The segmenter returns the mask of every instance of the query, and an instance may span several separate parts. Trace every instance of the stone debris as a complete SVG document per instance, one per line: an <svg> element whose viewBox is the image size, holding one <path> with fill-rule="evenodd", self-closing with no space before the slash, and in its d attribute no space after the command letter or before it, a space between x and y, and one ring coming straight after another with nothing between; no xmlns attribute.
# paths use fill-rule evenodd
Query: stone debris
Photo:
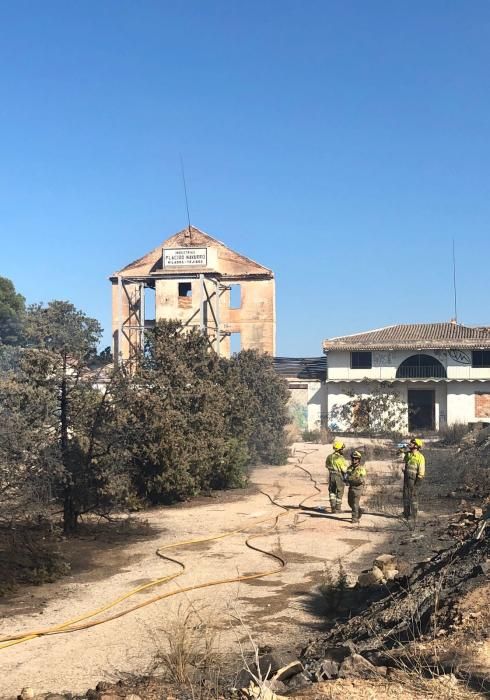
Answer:
<svg viewBox="0 0 490 700"><path fill-rule="evenodd" d="M21 692L18 697L18 700L30 700L35 697L35 693L32 687L26 687L21 690Z"/></svg>
<svg viewBox="0 0 490 700"><path fill-rule="evenodd" d="M264 685L275 693L278 694L283 694L287 692L288 686L283 682L279 680L275 679L264 681Z"/></svg>
<svg viewBox="0 0 490 700"><path fill-rule="evenodd" d="M375 678L379 677L381 675L386 675L386 668L382 667L383 671L369 662L369 661L359 654L353 654L345 659L345 660L340 667L338 675L341 678L354 678L358 679Z"/></svg>
<svg viewBox="0 0 490 700"><path fill-rule="evenodd" d="M266 684L257 685L251 682L247 688L241 689L241 697L245 700L286 700L285 696L277 694L272 690L265 685Z"/></svg>
<svg viewBox="0 0 490 700"><path fill-rule="evenodd" d="M273 652L262 655L258 661L258 668L256 663L251 663L248 668L242 669L238 674L235 683L235 687L239 689L247 688L250 682L256 682L257 679L265 680L273 678L282 681L302 671L303 667L302 663L298 660L294 654Z"/></svg>
<svg viewBox="0 0 490 700"><path fill-rule="evenodd" d="M318 669L315 674L317 681L325 681L334 679L338 677L340 665L337 662L330 659L325 659L320 665Z"/></svg>
<svg viewBox="0 0 490 700"><path fill-rule="evenodd" d="M385 580L382 570L375 566L369 571L361 573L358 578L358 585L361 587L366 587L383 584Z"/></svg>
<svg viewBox="0 0 490 700"><path fill-rule="evenodd" d="M284 681L301 672L304 670L303 665L300 661L296 659L285 666L277 670L277 671L274 675L274 680L280 681Z"/></svg>
<svg viewBox="0 0 490 700"><path fill-rule="evenodd" d="M291 678L288 683L288 692L305 689L313 684L313 679L307 673L303 672Z"/></svg>
<svg viewBox="0 0 490 700"><path fill-rule="evenodd" d="M373 566L378 568L385 574L390 571L397 569L397 559L394 555L386 554L382 554L377 557L373 562Z"/></svg>

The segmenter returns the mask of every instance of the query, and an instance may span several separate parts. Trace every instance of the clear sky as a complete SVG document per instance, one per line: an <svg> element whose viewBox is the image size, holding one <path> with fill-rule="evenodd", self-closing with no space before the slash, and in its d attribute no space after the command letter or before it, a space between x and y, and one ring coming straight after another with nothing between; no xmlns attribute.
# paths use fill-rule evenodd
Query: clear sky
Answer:
<svg viewBox="0 0 490 700"><path fill-rule="evenodd" d="M459 320L471 324L490 324L489 294L490 228L490 7L489 1L329 0L96 0L0 0L0 275L10 277L29 302L66 298L104 324L106 345L110 342L110 274L154 247L186 224L179 158L181 152L186 166L192 223L275 271L277 282L277 337L279 355L320 355L322 339L394 323L449 320L453 312L451 241L456 240Z"/></svg>

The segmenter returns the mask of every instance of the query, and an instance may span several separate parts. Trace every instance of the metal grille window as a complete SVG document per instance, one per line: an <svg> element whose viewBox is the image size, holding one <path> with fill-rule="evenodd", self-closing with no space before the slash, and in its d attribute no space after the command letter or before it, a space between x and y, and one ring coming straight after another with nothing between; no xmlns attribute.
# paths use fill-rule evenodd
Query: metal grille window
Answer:
<svg viewBox="0 0 490 700"><path fill-rule="evenodd" d="M426 354L418 354L409 357L403 362L399 366L396 373L396 378L446 378L446 370L442 364L434 357Z"/></svg>
<svg viewBox="0 0 490 700"><path fill-rule="evenodd" d="M490 368L490 350L477 350L472 352L472 368Z"/></svg>
<svg viewBox="0 0 490 700"><path fill-rule="evenodd" d="M351 353L351 369L372 369L372 353L367 351L355 351Z"/></svg>

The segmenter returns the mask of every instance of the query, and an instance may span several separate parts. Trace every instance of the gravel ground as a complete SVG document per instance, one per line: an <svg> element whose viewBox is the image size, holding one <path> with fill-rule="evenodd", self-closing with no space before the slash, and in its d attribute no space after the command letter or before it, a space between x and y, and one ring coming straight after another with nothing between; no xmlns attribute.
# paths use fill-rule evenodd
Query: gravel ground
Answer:
<svg viewBox="0 0 490 700"><path fill-rule="evenodd" d="M35 639L0 651L0 698L14 698L23 686L32 686L36 692L82 692L102 680L112 681L127 674L143 674L148 671L163 643L162 633L183 603L196 600L203 616L219 633L221 651L238 650L237 637L246 638L245 629L231 619L238 614L258 644L297 648L322 629L324 622L320 608L321 597L315 590L322 579L326 565L334 566L340 557L349 575L353 577L370 564L375 555L391 549L395 541L407 535L406 530L394 514L364 515L360 525L351 526L349 511L334 517L312 509L328 503L324 462L329 446L297 445L297 452L286 466L256 468L251 475L251 488L233 493L233 498L204 499L175 507L157 509L138 516L149 521L152 534L146 539L128 543L122 554L105 550L92 552L90 569L47 586L26 588L0 606L0 634L4 635L48 627L81 615L121 595L136 586L175 571L178 567L155 556L156 548L170 543L232 530L255 521L271 515L271 523L259 526L264 536L254 542L265 549L280 552L288 562L284 570L267 578L206 588L159 601L116 620L87 630ZM185 574L172 582L140 593L115 610L150 598L159 593L223 578L271 569L271 560L243 546L248 532L227 538L173 550L168 553L186 564ZM284 505L294 505L310 494L309 511L292 509L271 532L273 517L280 511L258 489L263 490ZM302 463L321 484L322 494L317 494L306 474L294 467L302 454L299 450L311 450ZM393 475L389 460L367 462L369 475Z"/></svg>

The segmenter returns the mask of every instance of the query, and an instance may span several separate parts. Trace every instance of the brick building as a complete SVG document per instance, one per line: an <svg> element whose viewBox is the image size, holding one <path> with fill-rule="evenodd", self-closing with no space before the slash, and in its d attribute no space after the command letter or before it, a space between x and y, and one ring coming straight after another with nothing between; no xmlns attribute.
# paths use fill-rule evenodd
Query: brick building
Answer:
<svg viewBox="0 0 490 700"><path fill-rule="evenodd" d="M219 354L229 357L230 353L242 349L256 349L273 355L275 351L275 279L271 270L243 255L236 252L198 228L192 226L173 235L147 254L127 265L109 278L112 284L112 318L113 350L116 361L133 362L141 351L145 330L161 319L179 319L185 326L197 328L206 333L212 346Z"/></svg>

